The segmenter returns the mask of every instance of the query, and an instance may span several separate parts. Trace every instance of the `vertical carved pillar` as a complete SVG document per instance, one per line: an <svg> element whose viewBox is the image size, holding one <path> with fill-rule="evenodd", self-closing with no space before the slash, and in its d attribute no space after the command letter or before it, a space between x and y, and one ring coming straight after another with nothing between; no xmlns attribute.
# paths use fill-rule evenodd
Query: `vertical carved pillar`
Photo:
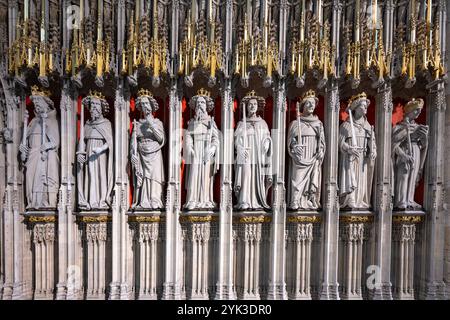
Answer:
<svg viewBox="0 0 450 320"><path fill-rule="evenodd" d="M233 211L232 204L232 185L233 173L232 169L234 158L234 149L233 124L234 120L233 105L233 93L231 87L231 81L228 70L231 70L231 60L232 28L233 14L238 14L233 11L233 4L232 0L226 0L225 43L225 51L226 55L225 62L226 78L223 84L222 97L223 105L221 111L221 117L222 121L221 125L223 136L221 148L222 159L221 160L222 164L220 172L221 176L220 208L219 229L218 264L218 278L215 299L235 299L236 295L233 280L233 262L232 215Z"/></svg>
<svg viewBox="0 0 450 320"><path fill-rule="evenodd" d="M290 216L288 219L288 225L287 229L288 233L287 242L286 267L287 275L287 290L289 299L294 300L311 300L311 271L312 253L313 231L314 225L312 224L321 220L315 216Z"/></svg>
<svg viewBox="0 0 450 320"><path fill-rule="evenodd" d="M324 186L323 209L324 220L322 224L323 232L323 256L321 270L322 275L320 295L319 298L325 300L332 300L339 299L337 276L338 260L339 200L337 192L338 172L338 141L339 119L339 92L337 83L333 83L326 89L325 110L325 121L324 126L325 130L326 150L324 162Z"/></svg>
<svg viewBox="0 0 450 320"><path fill-rule="evenodd" d="M392 250L393 264L393 293L394 299L403 300L414 300L414 266L415 262L414 257L416 234L416 225L413 223L421 221L421 217L419 216L414 217L410 216L395 216L393 219L393 246Z"/></svg>
<svg viewBox="0 0 450 320"><path fill-rule="evenodd" d="M111 293L109 298L114 299L129 300L131 292L131 281L132 270L128 270L128 252L131 251L131 241L129 234L127 219L127 215L129 199L128 186L128 176L127 172L129 133L128 135L129 123L129 91L124 85L124 80L121 80L119 85L116 89L116 93L114 105L115 112L114 133L115 140L114 169L115 182L114 191L114 198L112 206L112 260L113 258L112 272Z"/></svg>
<svg viewBox="0 0 450 320"><path fill-rule="evenodd" d="M390 278L391 262L391 238L392 216L392 196L391 191L392 181L391 177L392 173L391 168L391 143L392 121L392 91L390 83L385 83L382 87L378 88L376 99L376 138L378 154L383 155L377 158L376 165L375 186L375 197L376 201L374 201L375 221L374 227L377 235L376 249L374 265L380 268L380 279L376 279L374 290L369 290L369 296L373 299L388 300L392 299Z"/></svg>
<svg viewBox="0 0 450 320"><path fill-rule="evenodd" d="M283 80L280 80L276 93L276 103L274 113L274 127L272 131L272 137L274 144L273 161L274 169L273 206L272 204L273 211L272 224L270 232L270 245L269 278L268 299L287 299L286 285L285 280L285 239L286 221L285 180L285 166L286 108L286 99L285 84Z"/></svg>
<svg viewBox="0 0 450 320"><path fill-rule="evenodd" d="M341 241L340 246L340 255L341 265L340 275L341 297L342 299L351 300L362 300L362 294L363 256L363 244L364 240L367 240L367 233L370 226L366 225L371 219L367 216L341 216L340 237Z"/></svg>
<svg viewBox="0 0 450 320"><path fill-rule="evenodd" d="M163 299L180 299L182 296L182 282L184 260L179 258L182 251L181 228L179 221L179 216L181 205L181 186L180 182L181 176L181 146L182 132L180 128L181 124L181 102L180 98L181 94L178 89L177 82L172 80L169 97L170 108L169 113L170 120L169 127L169 167L166 206L166 236L164 284L163 285Z"/></svg>
<svg viewBox="0 0 450 320"><path fill-rule="evenodd" d="M80 273L81 267L75 260L75 251L82 249L77 247L75 239L76 226L75 217L73 214L75 203L75 178L73 172L73 159L75 158L76 132L76 123L77 95L71 86L70 81L64 81L60 106L61 122L61 145L60 149L61 169L61 184L59 192L58 215L58 279L57 287L56 299L75 299L79 296L81 289L81 284Z"/></svg>
<svg viewBox="0 0 450 320"><path fill-rule="evenodd" d="M108 222L111 219L106 216L98 216L94 217L81 217L84 230L84 248L85 286L85 298L95 300L100 299L102 300L106 298L106 288L108 280L107 270L108 270L107 266L111 266L111 259L107 258L111 256L107 251L109 248L108 242L110 241L111 236L108 230Z"/></svg>
<svg viewBox="0 0 450 320"><path fill-rule="evenodd" d="M54 295L55 281L55 272L54 268L55 264L55 248L54 244L55 240L55 216L36 217L30 216L28 220L29 225L32 230L33 248L34 280L34 299L41 299L52 300Z"/></svg>
<svg viewBox="0 0 450 320"><path fill-rule="evenodd" d="M445 99L444 84L442 80L439 80L434 83L430 84L427 99L427 124L429 127L429 138L428 153L425 168L425 176L424 207L426 212L424 226L425 235L422 250L424 259L421 265L422 270L421 275L421 290L420 295L422 299L442 299L445 294L445 286L443 281L444 233L444 180L443 182L445 164L444 157L444 140L446 103Z"/></svg>

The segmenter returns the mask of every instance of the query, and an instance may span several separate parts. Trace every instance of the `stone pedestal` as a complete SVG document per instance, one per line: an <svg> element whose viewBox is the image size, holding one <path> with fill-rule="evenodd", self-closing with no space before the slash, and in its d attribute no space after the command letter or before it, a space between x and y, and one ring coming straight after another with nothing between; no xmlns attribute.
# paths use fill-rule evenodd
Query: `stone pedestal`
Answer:
<svg viewBox="0 0 450 320"><path fill-rule="evenodd" d="M56 216L54 211L27 212L25 218L28 224L28 226L32 231L32 258L34 266L34 294L33 298L37 300L50 300L54 299L55 279L55 246L56 234L55 230L56 220Z"/></svg>
<svg viewBox="0 0 450 320"><path fill-rule="evenodd" d="M235 279L237 295L238 299L247 300L259 300L264 292L260 292L264 287L260 280L265 278L261 274L264 270L263 266L267 259L267 249L264 244L268 238L269 225L271 218L265 211L240 211L235 215L233 223L236 234L236 247L234 260L235 262Z"/></svg>
<svg viewBox="0 0 450 320"><path fill-rule="evenodd" d="M111 255L111 216L102 211L96 212L81 212L78 221L83 231L83 257L84 265L83 267L85 298L95 300L99 299L103 300L106 299L106 289L111 280L111 274L109 270L106 266L110 265Z"/></svg>
<svg viewBox="0 0 450 320"><path fill-rule="evenodd" d="M163 269L163 259L161 259L162 249L162 241L160 232L162 216L160 211L152 212L147 211L143 212L135 212L129 213L128 221L133 233L133 250L134 254L133 265L133 269L135 276L135 297L139 300L156 300L161 290L162 280L161 273Z"/></svg>
<svg viewBox="0 0 450 320"><path fill-rule="evenodd" d="M340 264L341 268L339 273L340 275L340 297L345 300L363 300L363 294L362 288L365 271L363 268L363 258L365 254L364 249L364 241L368 239L368 232L370 229L369 223L373 222L373 216L370 216L368 211L351 211L351 213L340 216Z"/></svg>
<svg viewBox="0 0 450 320"><path fill-rule="evenodd" d="M287 236L286 273L287 279L286 284L287 286L288 298L292 300L311 300L311 276L313 229L315 224L319 223L321 219L317 212L298 212L294 213L290 212L287 218Z"/></svg>
<svg viewBox="0 0 450 320"><path fill-rule="evenodd" d="M415 288L414 290L415 268L416 225L422 221L423 219L424 212L414 212L402 211L402 212L393 212L393 226L392 261L393 291L393 298L397 300L414 300Z"/></svg>
<svg viewBox="0 0 450 320"><path fill-rule="evenodd" d="M212 294L213 285L215 282L214 276L216 267L213 256L217 242L217 224L218 218L217 214L212 211L189 211L180 216L180 221L184 235L184 268L185 282L186 298L194 300L204 300L209 299L209 295Z"/></svg>

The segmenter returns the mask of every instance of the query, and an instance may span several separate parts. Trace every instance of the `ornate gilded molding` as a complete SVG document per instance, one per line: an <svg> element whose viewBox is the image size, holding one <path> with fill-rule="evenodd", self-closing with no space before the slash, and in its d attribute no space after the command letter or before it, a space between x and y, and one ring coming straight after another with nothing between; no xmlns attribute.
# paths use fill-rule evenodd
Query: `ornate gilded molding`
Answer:
<svg viewBox="0 0 450 320"><path fill-rule="evenodd" d="M322 220L323 219L319 216L302 216L299 215L295 216L290 216L287 218L287 222L290 223L320 223Z"/></svg>
<svg viewBox="0 0 450 320"><path fill-rule="evenodd" d="M179 218L180 223L190 223L209 222L217 221L219 220L218 216L207 215L205 216L196 216L184 215Z"/></svg>
<svg viewBox="0 0 450 320"><path fill-rule="evenodd" d="M145 223L143 222L152 223L158 223L162 221L163 220L161 216L129 216L128 221L128 222L132 222Z"/></svg>
<svg viewBox="0 0 450 320"><path fill-rule="evenodd" d="M358 216L352 215L354 216L340 216L339 219L341 223L370 223L374 221L373 216Z"/></svg>
<svg viewBox="0 0 450 320"><path fill-rule="evenodd" d="M79 222L86 223L99 223L110 222L112 221L112 217L110 216L95 216L97 217L89 216L85 216L83 217L79 217L78 220Z"/></svg>
<svg viewBox="0 0 450 320"><path fill-rule="evenodd" d="M421 216L414 216L394 215L392 219L392 222L397 224L406 223L419 223L423 221L423 217Z"/></svg>
<svg viewBox="0 0 450 320"><path fill-rule="evenodd" d="M257 223L269 223L273 220L272 219L270 216L258 215L260 216L253 216L235 217L233 220L234 223L242 224Z"/></svg>
<svg viewBox="0 0 450 320"><path fill-rule="evenodd" d="M26 221L30 223L53 223L57 221L57 217L53 215L51 216L35 216L31 215L33 216L26 216Z"/></svg>

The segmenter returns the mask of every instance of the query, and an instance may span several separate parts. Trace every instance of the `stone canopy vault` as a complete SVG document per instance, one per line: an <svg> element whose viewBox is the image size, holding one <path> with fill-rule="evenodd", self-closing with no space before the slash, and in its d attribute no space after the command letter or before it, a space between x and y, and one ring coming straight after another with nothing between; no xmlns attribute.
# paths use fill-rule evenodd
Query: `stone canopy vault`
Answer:
<svg viewBox="0 0 450 320"><path fill-rule="evenodd" d="M0 299L6 299L356 299L450 299L450 221L444 188L449 187L450 123L447 84L447 0L395 0L99 0L0 0Z"/></svg>

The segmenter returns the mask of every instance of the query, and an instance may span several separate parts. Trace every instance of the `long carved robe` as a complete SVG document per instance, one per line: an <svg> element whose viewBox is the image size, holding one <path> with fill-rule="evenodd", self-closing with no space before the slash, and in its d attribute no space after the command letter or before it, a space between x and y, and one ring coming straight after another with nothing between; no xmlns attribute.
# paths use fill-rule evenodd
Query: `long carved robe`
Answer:
<svg viewBox="0 0 450 320"><path fill-rule="evenodd" d="M237 197L236 209L268 209L270 208L267 202L267 194L272 182L271 160L272 154L272 142L269 129L266 122L258 116L252 119L247 119L246 137L244 130L244 122L240 121L235 132L235 144L238 156L236 160L235 173L235 189L240 188L236 195ZM249 150L249 157L246 162L240 155L245 145ZM265 143L269 143L269 147L266 153L263 148Z"/></svg>
<svg viewBox="0 0 450 320"><path fill-rule="evenodd" d="M59 169L60 165L58 153L60 142L59 128L56 116L56 110L51 110L47 115L45 122L45 136L42 140L42 119L36 116L30 123L27 130L27 144L29 149L29 153L26 164L26 186L27 208L39 209L46 208L56 208L57 204L57 198L59 186ZM40 150L42 143L52 143L55 147L42 154Z"/></svg>
<svg viewBox="0 0 450 320"><path fill-rule="evenodd" d="M411 149L409 148L407 123L401 122L394 127L392 135L392 152L394 183L393 196L394 194L394 208L408 208L406 207L421 208L414 200L415 189L419 178L419 174L423 169L428 147L428 140L426 136L416 136L410 135ZM403 152L408 155L411 155L413 159L413 164L404 162L399 154ZM411 127L416 128L420 125L412 121L409 125Z"/></svg>
<svg viewBox="0 0 450 320"><path fill-rule="evenodd" d="M214 120L212 120L210 116L206 116L203 120L191 119L188 124L185 137L185 147L186 173L185 184L187 192L185 207L194 207L198 209L211 209L215 207L213 196L213 192L214 176L219 168L219 148L219 131ZM213 157L205 163L205 156L210 147L215 147L215 153ZM188 154L191 147L194 151L194 155Z"/></svg>
<svg viewBox="0 0 450 320"><path fill-rule="evenodd" d="M303 155L299 160L293 151L293 147L299 143L299 138L298 121L294 120L289 127L288 138L288 152L290 156L289 164L288 207L292 209L318 209L320 204L321 179L323 156L325 152L325 139L323 125L316 115L311 117L301 117L300 122L300 145L303 146Z"/></svg>
<svg viewBox="0 0 450 320"><path fill-rule="evenodd" d="M84 171L84 188L83 193L79 193L80 197L80 207L83 201L88 203L91 209L108 209L111 204L111 195L113 187L113 136L111 122L106 119L99 119L94 121L88 120L85 125L84 131L86 146L86 154L87 160ZM93 149L98 147L102 147L106 142L108 149L104 151L99 155L94 154Z"/></svg>
<svg viewBox="0 0 450 320"><path fill-rule="evenodd" d="M165 136L163 124L159 119L152 118L152 129L150 129L147 119L141 119L137 124L131 138L130 149L130 154L137 153L138 163L134 170L134 192L132 208L137 209L158 209L163 207L163 198L164 170L162 152L161 150L165 143ZM157 141L161 138L161 142Z"/></svg>
<svg viewBox="0 0 450 320"><path fill-rule="evenodd" d="M341 124L340 128L339 145L340 152L339 165L339 180L340 202L341 208L365 209L370 208L374 161L369 157L372 152L376 154L375 134L372 127L364 117L354 121L357 148L361 148L361 157L359 158L349 155L346 151L353 145L352 138L352 132L349 120Z"/></svg>

